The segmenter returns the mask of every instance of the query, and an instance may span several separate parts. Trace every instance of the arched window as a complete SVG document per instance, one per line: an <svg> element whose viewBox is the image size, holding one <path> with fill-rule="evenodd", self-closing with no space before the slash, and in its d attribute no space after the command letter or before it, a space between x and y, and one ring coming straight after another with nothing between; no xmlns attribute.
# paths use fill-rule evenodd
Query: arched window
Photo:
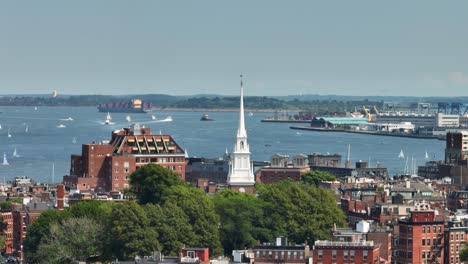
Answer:
<svg viewBox="0 0 468 264"><path fill-rule="evenodd" d="M244 148L244 142L242 141L240 142L241 146L242 151Z"/></svg>

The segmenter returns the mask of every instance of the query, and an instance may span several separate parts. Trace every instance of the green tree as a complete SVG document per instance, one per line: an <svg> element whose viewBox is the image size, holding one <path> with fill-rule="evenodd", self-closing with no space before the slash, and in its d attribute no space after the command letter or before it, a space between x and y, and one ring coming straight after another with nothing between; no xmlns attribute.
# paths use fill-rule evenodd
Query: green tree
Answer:
<svg viewBox="0 0 468 264"><path fill-rule="evenodd" d="M60 211L54 210L45 210L33 223L33 224L28 227L27 235L25 239L24 244L25 257L28 263L39 263L41 258L38 258L38 248L41 243L42 239L50 234L50 226L55 223L58 223L68 218L69 216L67 212Z"/></svg>
<svg viewBox="0 0 468 264"><path fill-rule="evenodd" d="M263 206L263 202L251 194L242 193L230 190L224 190L224 191L217 193L214 198L216 211L220 217L220 236L223 247L226 254L230 254L235 249L241 249L255 245L258 239L265 241L271 240L271 235L268 229L264 227L263 218L264 220Z"/></svg>
<svg viewBox="0 0 468 264"><path fill-rule="evenodd" d="M138 204L134 202L123 202L114 205L110 218L111 220L108 235L112 242L109 249L112 251L106 255L112 255L120 259L131 259L138 255L140 256L149 255L154 251L160 248L158 241L158 235L154 228L150 228L148 217L145 210Z"/></svg>
<svg viewBox="0 0 468 264"><path fill-rule="evenodd" d="M180 185L171 187L170 195L166 199L171 200L185 212L194 231L195 237L192 243L189 244L196 246L209 247L211 251L211 254L217 256L222 253L222 250L219 237L219 217L216 213L213 200L212 198L208 196L198 188L190 185Z"/></svg>
<svg viewBox="0 0 468 264"><path fill-rule="evenodd" d="M288 236L290 240L298 243L302 243L306 240L310 242L320 239L326 239L335 222L339 226L344 226L346 223L344 213L337 206L335 199L331 192L322 188L318 188L312 185L289 181L284 181L277 184L265 185L261 185L257 186L257 190L258 198L266 203L265 209L265 224L272 231L275 236Z"/></svg>
<svg viewBox="0 0 468 264"><path fill-rule="evenodd" d="M55 222L50 225L49 232L45 237L43 237L36 253L37 255L38 263L55 263L60 264L71 263L74 261L86 261L97 258L102 255L103 249L102 239L103 233L103 226L94 220L87 218L70 218L60 222Z"/></svg>
<svg viewBox="0 0 468 264"><path fill-rule="evenodd" d="M460 252L459 254L460 258L460 261L464 262L468 261L468 247L465 246Z"/></svg>
<svg viewBox="0 0 468 264"><path fill-rule="evenodd" d="M319 171L310 171L301 176L304 183L311 184L318 186L321 181L334 181L338 178L332 174L327 172Z"/></svg>
<svg viewBox="0 0 468 264"><path fill-rule="evenodd" d="M150 220L150 228L155 228L159 236L158 240L163 254L173 256L177 256L179 253L182 245L184 244L188 246L199 246L194 243L196 236L195 232L190 224L188 216L184 212L178 205L171 201L169 201L162 205L146 204L144 207Z"/></svg>
<svg viewBox="0 0 468 264"><path fill-rule="evenodd" d="M141 167L130 175L130 180L131 190L137 195L138 199L141 204L152 203L157 203L161 204L165 201L161 198L169 196L170 186L184 185L184 183L177 174L170 170L156 164L151 163Z"/></svg>

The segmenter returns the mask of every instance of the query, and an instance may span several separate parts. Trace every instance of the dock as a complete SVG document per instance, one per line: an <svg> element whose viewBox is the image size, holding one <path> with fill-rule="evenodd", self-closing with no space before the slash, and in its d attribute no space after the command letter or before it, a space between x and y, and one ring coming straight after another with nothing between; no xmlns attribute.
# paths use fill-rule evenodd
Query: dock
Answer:
<svg viewBox="0 0 468 264"><path fill-rule="evenodd" d="M380 136L404 137L409 138L428 139L432 139L445 140L445 136L422 135L405 133L395 133L379 131L371 131L353 130L337 128L321 128L317 127L299 126L290 126L290 129L303 130L321 132L336 132L349 133L362 134Z"/></svg>

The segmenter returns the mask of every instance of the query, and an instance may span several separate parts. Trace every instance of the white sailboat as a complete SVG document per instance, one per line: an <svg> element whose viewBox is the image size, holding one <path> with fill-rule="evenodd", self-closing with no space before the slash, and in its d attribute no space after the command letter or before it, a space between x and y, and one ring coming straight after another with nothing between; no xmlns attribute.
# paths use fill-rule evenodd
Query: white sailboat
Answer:
<svg viewBox="0 0 468 264"><path fill-rule="evenodd" d="M8 138L11 138L12 136L10 132L10 128L8 128L8 133L7 134Z"/></svg>
<svg viewBox="0 0 468 264"><path fill-rule="evenodd" d="M76 137L73 137L72 142L74 144L78 143L77 142L77 141Z"/></svg>
<svg viewBox="0 0 468 264"><path fill-rule="evenodd" d="M428 160L429 158L429 156L426 148L425 153L425 159Z"/></svg>
<svg viewBox="0 0 468 264"><path fill-rule="evenodd" d="M132 116L128 115L127 114L126 119L129 123L130 122L132 121L131 117Z"/></svg>
<svg viewBox="0 0 468 264"><path fill-rule="evenodd" d="M109 112L108 111L105 122L103 123L106 125L110 125L115 123L111 122L112 118Z"/></svg>
<svg viewBox="0 0 468 264"><path fill-rule="evenodd" d="M401 148L401 150L398 156L399 159L404 159L405 157L403 150Z"/></svg>
<svg viewBox="0 0 468 264"><path fill-rule="evenodd" d="M152 120L156 120L156 116L154 115L152 115L151 118Z"/></svg>
<svg viewBox="0 0 468 264"><path fill-rule="evenodd" d="M0 131L2 128L1 123L0 125Z"/></svg>
<svg viewBox="0 0 468 264"><path fill-rule="evenodd" d="M4 151L3 161L2 165L6 165L4 166L9 165L8 161L7 160L6 154Z"/></svg>
<svg viewBox="0 0 468 264"><path fill-rule="evenodd" d="M28 133L29 129L28 125L26 125L25 129L25 133Z"/></svg>
<svg viewBox="0 0 468 264"><path fill-rule="evenodd" d="M18 155L16 146L14 149L14 151L12 155L14 157L20 157L20 155Z"/></svg>

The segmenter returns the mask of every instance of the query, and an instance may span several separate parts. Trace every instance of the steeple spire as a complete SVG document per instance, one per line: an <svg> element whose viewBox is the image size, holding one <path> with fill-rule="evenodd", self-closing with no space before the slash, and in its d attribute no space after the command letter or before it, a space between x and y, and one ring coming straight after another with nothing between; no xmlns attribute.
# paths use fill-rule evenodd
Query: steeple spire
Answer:
<svg viewBox="0 0 468 264"><path fill-rule="evenodd" d="M237 132L237 136L233 151L230 156L229 171L227 181L228 187L236 189L242 192L252 192L255 182L255 178L253 172L253 167L250 161L250 155L249 146L247 142L247 135L245 127L244 113L243 92L243 84L242 73L240 76L240 102L239 125Z"/></svg>
<svg viewBox="0 0 468 264"><path fill-rule="evenodd" d="M241 73L240 78L240 108L239 123L239 127L237 132L237 136L240 137L247 137L247 134L245 128L244 110L243 93L243 76Z"/></svg>

